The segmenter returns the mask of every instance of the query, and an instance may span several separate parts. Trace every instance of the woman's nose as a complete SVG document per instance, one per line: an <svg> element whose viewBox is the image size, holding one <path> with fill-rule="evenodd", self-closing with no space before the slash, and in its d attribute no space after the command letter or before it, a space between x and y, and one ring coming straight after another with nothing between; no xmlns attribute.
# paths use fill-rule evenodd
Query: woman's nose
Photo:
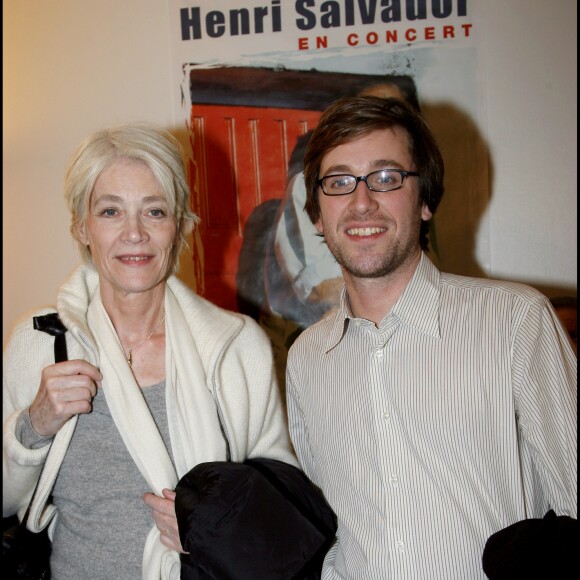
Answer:
<svg viewBox="0 0 580 580"><path fill-rule="evenodd" d="M146 229L139 216L128 216L125 223L124 236L126 240L132 243L137 243L142 241L147 237Z"/></svg>

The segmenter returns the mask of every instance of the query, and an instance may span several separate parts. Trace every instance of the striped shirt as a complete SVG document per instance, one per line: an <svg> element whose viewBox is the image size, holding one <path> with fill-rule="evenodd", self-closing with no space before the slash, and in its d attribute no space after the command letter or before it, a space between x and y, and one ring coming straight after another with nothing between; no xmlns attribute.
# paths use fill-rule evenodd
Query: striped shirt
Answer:
<svg viewBox="0 0 580 580"><path fill-rule="evenodd" d="M350 315L345 290L336 316L328 317L303 332L290 350L287 369L287 397L291 436L304 471L322 490L338 518L337 540L325 559L322 579L401 580L485 578L480 560L489 535L521 519L543 517L551 507L559 515L577 516L576 358L567 335L546 297L530 287L514 283L470 278L440 273L424 254L410 283L380 326Z"/></svg>

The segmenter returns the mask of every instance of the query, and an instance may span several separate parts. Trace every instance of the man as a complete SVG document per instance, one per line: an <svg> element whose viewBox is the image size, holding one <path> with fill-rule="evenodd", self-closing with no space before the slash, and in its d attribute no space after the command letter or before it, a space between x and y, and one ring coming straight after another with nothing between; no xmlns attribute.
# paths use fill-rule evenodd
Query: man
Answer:
<svg viewBox="0 0 580 580"><path fill-rule="evenodd" d="M236 282L240 301L240 311L255 317L267 333L272 343L279 384L284 394L288 349L302 330L329 314L337 307L343 283L340 267L326 245L316 234L316 230L304 208L306 197L303 169L304 152L312 131L300 136L289 160L287 188L280 206L272 206L273 199L265 203L250 217L258 234L252 237L252 229L246 226ZM394 97L404 101L416 111L421 112L416 84L410 75L388 74L380 77L374 75L356 88L356 95L370 95L384 98ZM264 239L262 279L255 271L260 252L255 240ZM268 221L275 221L271 239L266 240L264 236L268 237ZM258 215L263 215L263 220L253 222ZM276 212L276 219L272 220L272 212Z"/></svg>
<svg viewBox="0 0 580 580"><path fill-rule="evenodd" d="M443 161L433 136L423 119L398 100L372 97L341 98L324 112L305 154L306 211L340 265L345 284L338 311L303 332L290 350L287 371L287 390L290 431L302 468L321 489L338 518L337 540L325 559L322 579L483 579L482 554L488 536L520 520L543 517L551 508L559 516L577 517L576 466L576 359L567 336L545 296L522 284L462 277L439 272L427 257L429 224L443 193Z"/></svg>
<svg viewBox="0 0 580 580"><path fill-rule="evenodd" d="M310 137L311 131L300 139L289 161L288 186L276 226L273 255L276 261L267 288L269 307L276 313L296 322L301 330L320 319L338 304L342 281L340 267L324 243L316 235L316 230L304 208L306 197L303 169L304 150ZM421 113L416 84L410 75L385 75L379 82L374 76L355 93L360 96L394 97L404 101L416 111Z"/></svg>

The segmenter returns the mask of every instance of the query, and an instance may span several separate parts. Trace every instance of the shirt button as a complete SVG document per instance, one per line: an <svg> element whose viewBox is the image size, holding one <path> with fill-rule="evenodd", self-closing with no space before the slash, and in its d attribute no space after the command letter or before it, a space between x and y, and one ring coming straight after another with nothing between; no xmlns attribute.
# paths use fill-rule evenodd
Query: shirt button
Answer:
<svg viewBox="0 0 580 580"><path fill-rule="evenodd" d="M376 358L380 358L383 357L384 353L382 349L379 349L375 351L375 356Z"/></svg>
<svg viewBox="0 0 580 580"><path fill-rule="evenodd" d="M383 419L388 419L390 418L390 414L387 412L383 412L383 416L382 414Z"/></svg>
<svg viewBox="0 0 580 580"><path fill-rule="evenodd" d="M403 541L399 539L395 544L397 549L400 553L403 553L405 550L405 545Z"/></svg>
<svg viewBox="0 0 580 580"><path fill-rule="evenodd" d="M394 474L392 474L389 479L389 483L394 487L397 487L399 483L399 480L398 475Z"/></svg>

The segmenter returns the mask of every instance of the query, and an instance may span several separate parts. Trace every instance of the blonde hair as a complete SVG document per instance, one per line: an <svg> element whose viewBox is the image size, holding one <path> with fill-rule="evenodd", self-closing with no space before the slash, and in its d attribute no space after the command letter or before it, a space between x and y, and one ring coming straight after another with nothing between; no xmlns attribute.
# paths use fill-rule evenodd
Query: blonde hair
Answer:
<svg viewBox="0 0 580 580"><path fill-rule="evenodd" d="M160 185L165 195L176 220L180 240L173 248L172 272L178 271L179 255L183 248L188 246L186 239L200 218L190 209L190 193L185 171L181 146L177 139L168 132L152 123L142 122L130 122L106 127L90 135L81 143L73 154L65 173L64 195L71 215L71 232L78 244L81 256L85 263L93 263L89 248L78 240L78 234L88 216L91 195L98 177L116 160L125 159L144 163L149 168Z"/></svg>

